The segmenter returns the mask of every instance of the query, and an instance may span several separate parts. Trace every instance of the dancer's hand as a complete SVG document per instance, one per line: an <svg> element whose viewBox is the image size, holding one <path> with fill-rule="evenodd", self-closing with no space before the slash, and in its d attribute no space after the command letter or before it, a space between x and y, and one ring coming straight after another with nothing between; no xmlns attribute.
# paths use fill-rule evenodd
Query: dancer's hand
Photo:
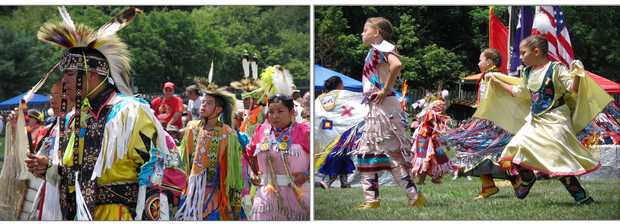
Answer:
<svg viewBox="0 0 620 224"><path fill-rule="evenodd" d="M253 171L250 171L249 176L250 174L250 182L255 186L260 186L261 182L260 174L256 175Z"/></svg>
<svg viewBox="0 0 620 224"><path fill-rule="evenodd" d="M498 83L501 83L501 81L497 78L495 74L490 74L490 77L491 81Z"/></svg>
<svg viewBox="0 0 620 224"><path fill-rule="evenodd" d="M294 181L295 184L300 187L307 181L309 180L309 178L307 174L300 172L296 172L298 173L293 173Z"/></svg>
<svg viewBox="0 0 620 224"><path fill-rule="evenodd" d="M18 115L19 108L17 107L10 112L10 113L7 119L7 120L13 127L17 127L16 126ZM22 100L22 101L19 106L20 107L23 109L21 110L25 112L24 113L28 110L27 104L24 103L26 102ZM26 115L25 116L26 118Z"/></svg>
<svg viewBox="0 0 620 224"><path fill-rule="evenodd" d="M400 103L400 106L402 110L406 112L408 108L407 105L407 101L405 99L401 99L399 103Z"/></svg>
<svg viewBox="0 0 620 224"><path fill-rule="evenodd" d="M386 90L383 89L379 90L379 91L375 93L374 102L379 105L381 105L383 102L386 95L385 91Z"/></svg>
<svg viewBox="0 0 620 224"><path fill-rule="evenodd" d="M485 78L493 81L497 82L500 80L498 79L497 78L496 74L495 74L491 72L492 73L489 73L485 74Z"/></svg>
<svg viewBox="0 0 620 224"><path fill-rule="evenodd" d="M17 118L17 114L16 110L12 110L14 111L11 111L7 118L8 123L10 123L12 127L15 127L16 126Z"/></svg>
<svg viewBox="0 0 620 224"><path fill-rule="evenodd" d="M573 60L570 64L569 71L579 77L584 77L585 75L585 71L583 63L579 60Z"/></svg>
<svg viewBox="0 0 620 224"><path fill-rule="evenodd" d="M489 73L488 73L484 75L485 77L485 79L492 79L490 78L495 77L495 74L491 72Z"/></svg>
<svg viewBox="0 0 620 224"><path fill-rule="evenodd" d="M46 172L48 168L49 162L48 158L45 156L38 155L34 155L28 152L26 161L25 162L29 172L31 172L34 176L42 178L44 178Z"/></svg>

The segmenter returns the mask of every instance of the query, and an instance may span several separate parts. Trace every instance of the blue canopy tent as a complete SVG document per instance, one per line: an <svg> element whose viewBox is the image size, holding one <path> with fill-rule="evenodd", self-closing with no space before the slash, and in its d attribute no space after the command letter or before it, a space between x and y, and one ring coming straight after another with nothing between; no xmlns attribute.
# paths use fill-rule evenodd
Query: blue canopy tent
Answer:
<svg viewBox="0 0 620 224"><path fill-rule="evenodd" d="M7 100L0 103L0 109L10 109L19 105L20 102L26 93L23 93L19 95ZM45 104L49 103L49 97L45 95L35 94L34 94L32 98L28 104L28 106L32 106Z"/></svg>
<svg viewBox="0 0 620 224"><path fill-rule="evenodd" d="M324 87L324 82L328 79L333 76L337 76L341 78L343 82L344 89L351 91L358 92L362 92L363 90L362 82L361 82L343 74L337 72L315 64L314 67L314 82L315 92L317 96L323 91ZM400 90L395 90L395 94L399 99L401 95ZM407 99L410 101L411 96L407 96Z"/></svg>
<svg viewBox="0 0 620 224"><path fill-rule="evenodd" d="M337 72L315 64L314 67L314 81L315 93L320 93L324 88L324 82L328 79L333 76L337 76L341 78L343 82L344 87L346 90L358 92L362 92L363 88L361 82L345 75Z"/></svg>

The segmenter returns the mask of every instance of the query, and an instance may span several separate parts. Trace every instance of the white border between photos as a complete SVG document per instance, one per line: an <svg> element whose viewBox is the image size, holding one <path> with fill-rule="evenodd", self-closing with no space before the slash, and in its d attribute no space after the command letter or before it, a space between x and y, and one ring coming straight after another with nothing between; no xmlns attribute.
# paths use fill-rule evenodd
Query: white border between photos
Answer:
<svg viewBox="0 0 620 224"><path fill-rule="evenodd" d="M314 30L314 7L310 5L310 24L310 33L309 31L310 36L309 40L310 50L309 49L310 55L309 62L310 70L310 81L309 90L311 94L310 97L310 141L310 172L310 198L310 220L314 220L314 177L315 179L314 170L314 121L314 101L315 97L314 78Z"/></svg>

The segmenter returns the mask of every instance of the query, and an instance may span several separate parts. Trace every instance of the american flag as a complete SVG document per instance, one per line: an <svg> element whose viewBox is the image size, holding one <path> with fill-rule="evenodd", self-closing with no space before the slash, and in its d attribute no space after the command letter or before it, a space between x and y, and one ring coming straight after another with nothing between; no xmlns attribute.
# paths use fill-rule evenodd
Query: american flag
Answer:
<svg viewBox="0 0 620 224"><path fill-rule="evenodd" d="M568 30L565 24L565 18L559 6L538 6L536 10L536 15L534 19L532 30L532 34L537 34L544 35L548 41L549 44L548 49L548 55L551 60L555 60L567 65L573 60L574 56Z"/></svg>

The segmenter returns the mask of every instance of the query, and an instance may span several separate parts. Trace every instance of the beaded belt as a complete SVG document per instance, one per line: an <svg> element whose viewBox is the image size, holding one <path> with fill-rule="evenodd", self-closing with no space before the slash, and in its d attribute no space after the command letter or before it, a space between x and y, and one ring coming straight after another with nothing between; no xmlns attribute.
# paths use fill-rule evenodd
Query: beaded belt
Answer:
<svg viewBox="0 0 620 224"><path fill-rule="evenodd" d="M126 205L130 208L134 208L136 205L138 193L139 188L138 183L126 183L128 184L106 185L101 185L97 187L96 202L97 205L106 204L121 204Z"/></svg>

